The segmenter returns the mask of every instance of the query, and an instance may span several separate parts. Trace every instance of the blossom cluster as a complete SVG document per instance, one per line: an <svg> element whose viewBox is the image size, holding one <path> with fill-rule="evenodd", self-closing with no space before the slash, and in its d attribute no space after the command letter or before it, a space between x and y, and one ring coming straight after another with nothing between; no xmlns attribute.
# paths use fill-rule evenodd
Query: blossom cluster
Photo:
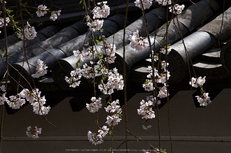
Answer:
<svg viewBox="0 0 231 153"><path fill-rule="evenodd" d="M26 99L33 107L33 111L35 114L42 115L47 115L51 108L50 106L43 106L47 103L46 102L45 96L41 96L41 91L38 91L40 90L36 88L31 91L27 89L23 89L20 93L21 97Z"/></svg>
<svg viewBox="0 0 231 153"><path fill-rule="evenodd" d="M37 13L37 17L41 17L45 15L46 14L48 13L46 12L50 9L47 9L47 6L42 4L40 4L37 8L36 15ZM54 21L57 20L58 16L60 16L61 10L57 10L59 11L52 11L51 14L50 19Z"/></svg>
<svg viewBox="0 0 231 153"><path fill-rule="evenodd" d="M82 76L81 69L80 68L76 68L76 69L70 72L71 77L70 75L70 77L65 76L65 81L70 84L69 87L75 88L80 85L81 80L80 82L80 80Z"/></svg>
<svg viewBox="0 0 231 153"><path fill-rule="evenodd" d="M114 93L114 89L121 90L123 90L124 85L123 76L119 74L117 68L112 69L114 70L109 70L106 83L105 84L104 78L102 79L100 84L98 86L99 90L105 94L112 95L110 94Z"/></svg>
<svg viewBox="0 0 231 153"><path fill-rule="evenodd" d="M152 3L153 0L135 0L135 2L134 2L136 7L139 7L141 9L149 9L151 7ZM175 14L181 14L185 7L185 5L182 5L176 4L169 7L169 12L171 12ZM172 3L172 1L170 0L157 0L155 1L159 3L157 4L164 6L173 4ZM141 3L141 2L143 3L143 8Z"/></svg>
<svg viewBox="0 0 231 153"><path fill-rule="evenodd" d="M102 1L104 2L99 2L96 4L100 6L98 6L94 7L93 11L92 9L93 19L100 18L107 18L110 14L110 8L107 4L106 6L107 2L108 1Z"/></svg>
<svg viewBox="0 0 231 153"><path fill-rule="evenodd" d="M10 98L6 97L6 89L5 85L1 85L0 88L1 95L0 96L0 105L4 105L4 103L7 103L10 108L14 109L18 109L26 103L25 99L24 99L22 94L20 93L16 94L18 95L12 95L8 97Z"/></svg>
<svg viewBox="0 0 231 153"><path fill-rule="evenodd" d="M23 39L27 40L31 40L35 38L37 35L37 33L33 25L32 27L29 23L28 21L27 24L23 27L25 28L18 33L18 38L22 39L23 41Z"/></svg>
<svg viewBox="0 0 231 153"><path fill-rule="evenodd" d="M4 27L4 18L0 17L0 28ZM10 21L10 18L8 17L6 17L5 21L6 19L6 27Z"/></svg>
<svg viewBox="0 0 231 153"><path fill-rule="evenodd" d="M92 11L93 16L92 18L88 15L86 15L86 20L87 24L89 27L90 31L94 32L101 29L103 25L104 21L105 20L99 20L99 18L107 18L110 14L110 8L107 4L107 1L102 1L104 2L99 2L96 4L100 6L95 6L93 10Z"/></svg>
<svg viewBox="0 0 231 153"><path fill-rule="evenodd" d="M169 55L167 54L169 54L171 50L167 48L168 49L164 48L160 48L160 53L165 54Z"/></svg>
<svg viewBox="0 0 231 153"><path fill-rule="evenodd" d="M0 105L3 105L6 100L7 100L6 93L6 89L5 85L1 85L0 88Z"/></svg>
<svg viewBox="0 0 231 153"><path fill-rule="evenodd" d="M119 103L119 100L118 99L112 102L106 107L105 106L105 110L106 112L111 114L112 115L107 115L107 116L106 120L107 118L106 124L109 126L113 126L113 127L117 125L118 125L118 123L122 120L121 118L122 110Z"/></svg>
<svg viewBox="0 0 231 153"><path fill-rule="evenodd" d="M105 122L108 126L113 127L117 125L122 119L121 118L122 114L122 110L119 103L119 100L117 99L111 103L106 107L104 108L107 113L110 113L110 115L107 115L106 122ZM92 133L94 132L88 131L87 137L88 135L88 139L92 144L96 145L100 145L99 144L103 143L103 138L108 134L109 130L110 129L106 126L103 126L103 127L99 129L97 133ZM96 97L92 97L91 99L92 103L86 105L87 108L91 113L98 112L98 111L102 106L101 102L101 98L96 99Z"/></svg>
<svg viewBox="0 0 231 153"><path fill-rule="evenodd" d="M156 118L155 117L155 113L152 108L154 107L154 105L153 101L149 100L148 101L142 100L140 103L140 108L138 109L137 110L138 115L141 115L142 117L142 119L147 119L145 120L150 119Z"/></svg>
<svg viewBox="0 0 231 153"><path fill-rule="evenodd" d="M18 109L26 103L26 101L22 96L22 94L18 93L20 94L15 95L17 96L13 95L9 96L9 99L6 100L6 102L10 108L14 109Z"/></svg>
<svg viewBox="0 0 231 153"><path fill-rule="evenodd" d="M104 46L100 48L102 53L105 54L106 58L105 56L104 61L101 61L104 59L99 60L93 67L93 61L90 61L91 66L85 63L83 64L83 68L77 68L70 73L71 76L69 77L66 76L65 78L66 82L70 84L69 87L73 87L74 88L80 85L80 81L81 77L84 77L88 79L93 78L94 78L96 74L101 72L103 75L107 75L109 72L104 66L102 63L108 62L109 64L114 63L116 57L115 56L115 45L111 44L110 45L105 43L105 46ZM109 78L111 82L108 82L106 86L103 82L100 86L99 86L102 91L106 94L109 87L113 86L115 89L120 90L121 86L120 86L122 82L119 80L118 79L123 79L120 77L122 76L118 74L117 69L113 69L115 70L111 71L109 75L110 75ZM73 53L75 57L76 57L78 62L77 63L84 60L89 59L93 59L93 51L94 49L91 45L90 47L84 48L83 49L81 52L78 50L74 50ZM114 86L116 79L119 84L119 85L115 87L115 84ZM113 93L112 92L113 89L109 91L109 93ZM106 88L102 89L104 84ZM118 77L117 80L115 77ZM113 82L113 85L109 85L112 84ZM114 72L114 76L113 74Z"/></svg>
<svg viewBox="0 0 231 153"><path fill-rule="evenodd" d="M94 78L97 72L97 70L99 66L95 65L94 67L92 66L90 66L85 63L83 66L82 71L82 76L86 78L87 79ZM93 65L93 63L91 60L90 64Z"/></svg>
<svg viewBox="0 0 231 153"><path fill-rule="evenodd" d="M94 113L99 111L99 110L102 106L101 100L102 100L100 96L97 100L96 97L92 97L91 100L92 101L89 105L87 102L86 107L90 113Z"/></svg>
<svg viewBox="0 0 231 153"><path fill-rule="evenodd" d="M88 135L87 133L88 139L92 144L97 145L102 144L103 142L103 138L108 134L109 128L106 126L104 126L98 130L98 133L93 133L90 131L88 131Z"/></svg>
<svg viewBox="0 0 231 153"><path fill-rule="evenodd" d="M190 82L189 83L192 87L197 88L199 87L201 92L201 94L202 95L198 96L199 95L195 96L197 100L200 105L200 106L204 106L204 107L210 104L212 101L210 100L209 93L207 93L203 90L203 86L206 80L206 76L205 76L202 78L201 76L197 78L192 77Z"/></svg>
<svg viewBox="0 0 231 153"><path fill-rule="evenodd" d="M83 47L83 50L82 51L76 50L73 51L73 55L76 57L78 62L77 63L81 61L83 61L87 59L92 60L93 58L93 53L95 49L93 46L89 46L89 43L87 43L83 45L87 47Z"/></svg>
<svg viewBox="0 0 231 153"><path fill-rule="evenodd" d="M192 87L196 88L201 87L203 86L206 80L206 76L205 76L202 78L201 76L197 78L192 77L190 82L189 83Z"/></svg>
<svg viewBox="0 0 231 153"><path fill-rule="evenodd" d="M31 138L36 139L37 139L40 137L37 135L41 134L42 130L42 128L39 128L36 126L33 128L30 126L27 127L26 135Z"/></svg>
<svg viewBox="0 0 231 153"><path fill-rule="evenodd" d="M116 58L115 54L116 48L115 43L114 45L112 44L108 45L110 44L105 43L105 44L101 49L102 52L106 55L105 60L105 62L108 62L108 64L114 63Z"/></svg>
<svg viewBox="0 0 231 153"><path fill-rule="evenodd" d="M171 12L175 14L181 14L185 7L185 5L181 4L183 5L176 4L173 6L169 7L169 12Z"/></svg>
<svg viewBox="0 0 231 153"><path fill-rule="evenodd" d="M21 92L16 95L12 95L8 97L10 98L6 97L6 94L5 87L3 84L0 88L1 93L0 100L0 105L2 105L5 103L7 103L8 104L10 108L14 109L18 109L26 103L27 100L33 107L33 111L35 114L42 115L47 115L51 108L50 106L43 106L47 103L46 102L45 96L41 96L41 91L38 90L40 89L33 89L31 92L30 90L25 88Z"/></svg>
<svg viewBox="0 0 231 153"><path fill-rule="evenodd" d="M153 80L152 78L154 73L154 82L159 83L163 85L163 87L159 87L160 90L158 96L156 97L162 98L167 97L168 93L167 94L167 89L166 85L167 79L168 81L170 77L170 73L167 69L168 63L164 61L160 61L161 65L162 72L159 72L159 70L155 68L150 67L152 66L148 66L148 69L147 69L149 73L147 76L146 82L143 85L143 89L144 87L145 91L152 91L156 88L153 85ZM154 70L154 72L153 73L153 68Z"/></svg>
<svg viewBox="0 0 231 153"><path fill-rule="evenodd" d="M38 6L37 9L36 13L38 17L45 16L43 15L47 14L47 6L46 5L42 5L42 4Z"/></svg>
<svg viewBox="0 0 231 153"><path fill-rule="evenodd" d="M60 16L61 10L57 10L59 11L52 11L51 14L50 19L54 21L57 20L58 16Z"/></svg>
<svg viewBox="0 0 231 153"><path fill-rule="evenodd" d="M135 33L134 31L132 36L131 34L129 37L130 42L130 46L134 49L138 51L140 51L147 47L148 46L148 42L147 39L143 38L144 37L139 37L139 32L138 29Z"/></svg>
<svg viewBox="0 0 231 153"><path fill-rule="evenodd" d="M143 4L144 11L146 9L149 9L152 4L152 1L154 0L137 0L133 3L135 3L135 6L140 7L138 8L142 9L142 6L141 1Z"/></svg>
<svg viewBox="0 0 231 153"><path fill-rule="evenodd" d="M94 32L101 29L103 25L104 21L105 20L94 19L96 20L91 19L91 18L88 14L86 17L87 26L89 26L89 30L93 32Z"/></svg>
<svg viewBox="0 0 231 153"><path fill-rule="evenodd" d="M157 4L164 6L173 4L172 3L172 1L170 0L155 0L159 3Z"/></svg>
<svg viewBox="0 0 231 153"><path fill-rule="evenodd" d="M42 60L38 59L37 61L37 65L35 66L36 68L36 72L30 76L34 77L32 78L38 78L45 75L46 73L47 75L47 70L48 66L47 68L46 64L44 64L44 62Z"/></svg>
<svg viewBox="0 0 231 153"><path fill-rule="evenodd" d="M3 105L7 100L6 93L6 89L5 85L1 85L0 88L0 105Z"/></svg>

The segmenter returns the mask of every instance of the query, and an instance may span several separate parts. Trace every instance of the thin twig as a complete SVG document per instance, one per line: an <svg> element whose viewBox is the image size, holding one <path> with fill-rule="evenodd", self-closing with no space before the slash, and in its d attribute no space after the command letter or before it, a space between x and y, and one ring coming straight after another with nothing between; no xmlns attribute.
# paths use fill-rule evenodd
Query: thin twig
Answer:
<svg viewBox="0 0 231 153"><path fill-rule="evenodd" d="M127 80L126 76L127 78L126 74L126 70L125 55L125 44L126 28L126 23L127 25L126 20L127 22L128 8L129 0L127 0L126 7L125 15L123 36L123 70L124 86L124 106L125 122L125 138L126 148L126 152L128 153L128 145L127 138L128 124L127 126L128 122L127 109L127 93L126 80Z"/></svg>

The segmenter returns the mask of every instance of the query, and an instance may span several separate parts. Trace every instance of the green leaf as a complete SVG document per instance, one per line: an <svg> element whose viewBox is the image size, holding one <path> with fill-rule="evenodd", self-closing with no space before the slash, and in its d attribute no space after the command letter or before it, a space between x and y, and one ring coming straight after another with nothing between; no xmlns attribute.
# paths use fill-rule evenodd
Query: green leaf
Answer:
<svg viewBox="0 0 231 153"><path fill-rule="evenodd" d="M101 69L101 67L97 68L96 70L100 71Z"/></svg>
<svg viewBox="0 0 231 153"><path fill-rule="evenodd" d="M13 10L7 9L7 11L9 14L13 12Z"/></svg>
<svg viewBox="0 0 231 153"><path fill-rule="evenodd" d="M146 84L150 81L146 80L147 81L143 83Z"/></svg>

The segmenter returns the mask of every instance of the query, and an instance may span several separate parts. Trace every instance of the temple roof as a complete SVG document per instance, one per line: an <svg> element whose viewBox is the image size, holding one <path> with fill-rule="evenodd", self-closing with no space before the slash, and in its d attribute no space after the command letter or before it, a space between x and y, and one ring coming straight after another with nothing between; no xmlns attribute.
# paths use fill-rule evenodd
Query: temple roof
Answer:
<svg viewBox="0 0 231 153"><path fill-rule="evenodd" d="M222 4L213 0L210 4L208 0L198 0L193 4L187 0L185 3L186 7L184 11L181 15L175 16L170 20L166 18L166 8L160 6L155 3L146 13L149 25L150 35L155 38L153 49L157 51L161 48L167 45L171 51L168 56L167 59L170 64L169 69L171 76L169 82L170 95L173 96L177 91L182 90L190 89L189 81L192 76L205 76L208 82L205 88L208 87L215 96L221 89L230 87L231 66L230 59L230 49L231 43L230 39L231 33L231 6L228 2L225 9ZM73 96L77 93L85 93L92 89L91 84L88 80L83 80L81 86L77 89L69 88L63 77L70 75L70 71L76 68L76 62L72 52L74 50L80 50L85 42L89 34L87 32L88 28L82 19L86 12L73 0L67 0L65 1L56 1L51 4L45 4L55 8L60 8L62 11L61 15L57 21L51 22L48 17L40 18L36 18L30 21L38 20L42 21L43 26L38 26L40 30L35 40L30 41L26 41L26 47L27 57L31 65L35 65L38 58L42 60L48 65L49 69L48 74L38 79L34 79L36 87L46 93L51 93L50 98L58 97ZM142 83L144 83L148 73L147 69L151 62L149 55L149 48L136 52L130 48L128 39L126 39L126 60L128 87L128 94L132 95L137 92L142 92ZM117 7L117 1L108 1L111 6L111 14L109 18L105 20L103 33L109 42L114 42L117 48L116 55L117 57L114 66L118 67L120 72L122 73L123 44L122 39L124 20L125 2L121 2ZM23 52L22 41L15 41L16 35L11 35L7 38L9 43L8 50L10 54L9 61L16 69L10 69L11 76L17 81L21 76L16 71L20 71L31 84L33 82L30 73L36 70L23 62L24 56ZM138 29L141 36L146 36L146 31L143 18L140 10L134 6L133 0L131 0L129 4L128 22L126 29L127 37ZM8 89L13 92L17 89L17 84L10 78ZM4 71L5 58L0 58L0 71ZM162 41L166 33L165 25L168 25L168 35L166 41ZM0 42L1 49L5 47L3 38ZM19 82L26 86L27 83L21 78ZM7 3L13 8L14 0ZM94 36L99 37L100 33L95 31ZM85 61L79 65L82 66L84 62L88 63L90 61ZM72 104L75 105L76 98ZM2 72L1 78L4 76ZM120 91L117 95L119 97Z"/></svg>

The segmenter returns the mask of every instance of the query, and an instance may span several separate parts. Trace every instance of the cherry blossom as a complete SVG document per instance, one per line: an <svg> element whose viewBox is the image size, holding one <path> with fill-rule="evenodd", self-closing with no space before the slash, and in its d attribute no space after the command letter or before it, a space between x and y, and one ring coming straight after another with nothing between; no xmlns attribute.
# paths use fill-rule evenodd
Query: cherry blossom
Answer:
<svg viewBox="0 0 231 153"><path fill-rule="evenodd" d="M106 119L108 121L104 122L110 126L114 126L113 127L117 125L118 125L118 123L122 120L119 114L114 114L110 116L109 114Z"/></svg>
<svg viewBox="0 0 231 153"><path fill-rule="evenodd" d="M42 115L47 115L49 112L51 108L50 106L43 106L46 104L46 100L44 95L43 97L39 97L36 99L38 100L30 104L33 106L33 111L35 114Z"/></svg>
<svg viewBox="0 0 231 153"><path fill-rule="evenodd" d="M88 131L88 135L87 133L88 139L92 144L97 145L102 144L103 142L103 137L104 137L108 134L109 128L106 127L108 126L104 126L98 130L98 133L93 133L90 131Z"/></svg>
<svg viewBox="0 0 231 153"><path fill-rule="evenodd" d="M156 88L152 86L154 85L153 84L152 80L146 79L146 82L141 86L143 87L145 91L152 91Z"/></svg>
<svg viewBox="0 0 231 153"><path fill-rule="evenodd" d="M155 97L152 96L154 95L151 95L146 97L146 101L142 99L140 103L140 108L138 109L137 110L138 115L141 115L142 117L142 119L146 119L146 123L148 119L152 119L155 118L155 113L152 109L154 106L154 104L158 104L157 105L161 104L160 100L156 100L158 99ZM144 125L142 126L144 129ZM145 127L148 128L146 125Z"/></svg>
<svg viewBox="0 0 231 153"><path fill-rule="evenodd" d="M107 79L107 81L105 84L103 79L102 81L101 79L101 83L98 86L98 87L102 93L103 92L104 94L108 94L111 95L114 91L114 89L121 90L123 90L124 85L123 76L119 74L117 69L115 68L111 71L109 71Z"/></svg>
<svg viewBox="0 0 231 153"><path fill-rule="evenodd" d="M103 126L99 131L98 129L98 133L102 135L102 137L104 137L108 134L109 128L107 126Z"/></svg>
<svg viewBox="0 0 231 153"><path fill-rule="evenodd" d="M157 78L157 83L160 83L165 84L168 79L169 81L170 76L171 76L169 71L164 72L160 73L158 79Z"/></svg>
<svg viewBox="0 0 231 153"><path fill-rule="evenodd" d="M170 5L172 4L171 0L156 0L158 3L159 4L163 6Z"/></svg>
<svg viewBox="0 0 231 153"><path fill-rule="evenodd" d="M92 52L94 51L94 47L90 46L86 48L85 47L83 48L82 53L83 59L88 59L92 60L93 58L93 53Z"/></svg>
<svg viewBox="0 0 231 153"><path fill-rule="evenodd" d="M26 135L31 138L36 139L37 139L40 137L37 135L41 134L42 130L42 128L39 128L36 126L33 128L30 126L27 127Z"/></svg>
<svg viewBox="0 0 231 153"><path fill-rule="evenodd" d="M87 102L86 107L90 113L94 113L99 111L99 110L102 106L101 100L102 100L100 96L97 100L96 97L92 97L91 100L92 101L89 105Z"/></svg>
<svg viewBox="0 0 231 153"><path fill-rule="evenodd" d="M142 119L151 119L155 118L155 113L152 109L153 105L154 106L152 101L150 100L146 102L147 101L142 100L140 103L140 108L138 109L137 110L138 115L141 115L142 117Z"/></svg>
<svg viewBox="0 0 231 153"><path fill-rule="evenodd" d="M15 97L15 95L11 95L9 98L10 99L6 101L10 108L14 109L18 109L26 103L25 99L23 99L23 97L19 94L18 93Z"/></svg>
<svg viewBox="0 0 231 153"><path fill-rule="evenodd" d="M100 6L96 6L92 11L93 15L93 19L100 18L107 18L110 14L110 8L107 4L106 6L107 2L108 1L102 1L104 2L99 2L96 4Z"/></svg>
<svg viewBox="0 0 231 153"><path fill-rule="evenodd" d="M38 59L37 62L36 68L36 72L30 76L34 77L32 78L38 78L45 75L46 73L47 75L47 70L48 66L47 68L46 64L44 64L44 62L42 60Z"/></svg>
<svg viewBox="0 0 231 153"><path fill-rule="evenodd" d="M88 135L87 133L88 139L92 144L97 145L104 143L103 142L103 138L101 134L92 133L91 131L88 131Z"/></svg>
<svg viewBox="0 0 231 153"><path fill-rule="evenodd" d="M146 96L146 100L149 101L151 101L155 104L160 105L161 103L161 101L160 100L156 100L156 97L153 97L153 95L148 95L150 96Z"/></svg>
<svg viewBox="0 0 231 153"><path fill-rule="evenodd" d="M174 6L170 6L169 8L169 12L173 12L175 14L181 14L185 7L185 5L181 4L183 5L175 4Z"/></svg>
<svg viewBox="0 0 231 153"><path fill-rule="evenodd" d="M83 55L79 50L75 50L74 49L73 54L77 59L77 61L83 61L84 60Z"/></svg>
<svg viewBox="0 0 231 153"><path fill-rule="evenodd" d="M114 101L111 103L111 104L106 107L105 106L105 111L109 113L120 113L122 111L120 105L119 104L119 100L118 99Z"/></svg>
<svg viewBox="0 0 231 153"><path fill-rule="evenodd" d="M118 100L114 101L111 103L106 107L105 108L106 112L110 113L111 114L113 115L107 115L106 121L107 119L106 124L108 124L110 126L114 126L118 125L118 123L122 120L121 118L122 110L119 104L119 100L117 99Z"/></svg>
<svg viewBox="0 0 231 153"><path fill-rule="evenodd" d="M6 97L6 93L4 93L0 95L0 105L4 105L5 102L8 102L8 98Z"/></svg>
<svg viewBox="0 0 231 153"><path fill-rule="evenodd" d="M130 46L134 49L138 51L140 51L148 46L148 42L147 39L143 38L144 37L139 37L139 31L137 29L137 31L132 33L134 34L129 36L129 40L131 41L130 44Z"/></svg>
<svg viewBox="0 0 231 153"><path fill-rule="evenodd" d="M152 1L154 0L142 0L144 10L147 9L149 9L152 4ZM133 3L135 3L135 6L139 7L141 10L142 8L141 0L137 0Z"/></svg>
<svg viewBox="0 0 231 153"><path fill-rule="evenodd" d="M206 76L205 76L202 78L201 76L197 78L197 85L202 86L203 86L206 80Z"/></svg>
<svg viewBox="0 0 231 153"><path fill-rule="evenodd" d="M42 115L47 115L51 108L50 106L43 106L47 103L46 102L45 96L41 96L41 91L38 91L40 90L36 88L31 91L27 89L24 89L20 92L20 96L30 102L30 103L33 107L33 111L35 114Z"/></svg>
<svg viewBox="0 0 231 153"><path fill-rule="evenodd" d="M80 80L82 76L82 70L80 68L76 68L76 69L71 71L70 74L72 76L69 77L65 76L65 81L70 84L69 87L75 88L80 85L81 80L80 82Z"/></svg>
<svg viewBox="0 0 231 153"><path fill-rule="evenodd" d="M60 16L61 10L57 10L59 11L52 11L51 14L50 19L54 21L57 20L58 16Z"/></svg>
<svg viewBox="0 0 231 153"><path fill-rule="evenodd" d="M0 28L4 27L4 18L0 17ZM6 17L6 27L10 21L10 18L8 17Z"/></svg>
<svg viewBox="0 0 231 153"><path fill-rule="evenodd" d="M171 50L167 48L167 50L166 52L166 48L160 48L160 53L165 54L167 53L167 56L169 54Z"/></svg>
<svg viewBox="0 0 231 153"><path fill-rule="evenodd" d="M110 44L110 45L106 43L101 49L102 52L105 53L106 57L105 56L105 61L109 63L108 64L114 63L116 58L115 53L116 48L115 44L113 45L114 44Z"/></svg>
<svg viewBox="0 0 231 153"><path fill-rule="evenodd" d="M164 69L165 73L167 70L167 66L168 68L169 63L167 63L167 62L163 60L162 62L161 60L161 69Z"/></svg>
<svg viewBox="0 0 231 153"><path fill-rule="evenodd" d="M45 16L43 15L47 14L47 6L46 5L42 5L42 4L38 6L36 13L38 17Z"/></svg>
<svg viewBox="0 0 231 153"><path fill-rule="evenodd" d="M18 38L22 39L23 40L25 36L25 39L30 40L34 39L37 35L37 33L34 27L32 25L31 27L28 21L27 23L24 27L24 28L23 32L19 32L18 34ZM24 31L24 35L23 37L23 33Z"/></svg>
<svg viewBox="0 0 231 153"><path fill-rule="evenodd" d="M204 93L200 96L194 96L196 97L198 102L199 102L200 106L204 106L204 107L211 103L213 101L210 100L209 93Z"/></svg>
<svg viewBox="0 0 231 153"><path fill-rule="evenodd" d="M206 80L206 76L205 76L202 78L201 76L197 78L192 77L190 82L189 83L192 87L197 88L199 87L197 86L203 86L203 84L204 84Z"/></svg>
<svg viewBox="0 0 231 153"><path fill-rule="evenodd" d="M86 78L87 79L94 78L97 71L96 68L97 70L98 66L96 64L93 69L93 67L86 64L86 63L83 65L82 72L82 76ZM92 62L89 63L94 64Z"/></svg>
<svg viewBox="0 0 231 153"><path fill-rule="evenodd" d="M169 96L169 94L167 90L167 89L166 85L167 87L166 83L163 87L160 87L160 89L158 93L157 97L162 98L167 98L165 97Z"/></svg>
<svg viewBox="0 0 231 153"><path fill-rule="evenodd" d="M89 26L89 30L93 32L94 32L101 29L103 25L104 21L105 20L97 20L99 19L93 20L91 19L90 16L87 15L86 18L87 26Z"/></svg>

